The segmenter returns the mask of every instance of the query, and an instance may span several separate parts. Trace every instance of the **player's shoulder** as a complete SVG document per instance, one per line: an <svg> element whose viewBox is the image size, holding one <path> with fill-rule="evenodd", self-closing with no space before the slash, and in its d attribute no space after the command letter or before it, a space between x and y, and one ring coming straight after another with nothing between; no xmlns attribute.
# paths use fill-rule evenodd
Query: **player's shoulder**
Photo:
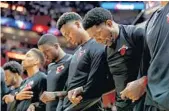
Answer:
<svg viewBox="0 0 169 111"><path fill-rule="evenodd" d="M94 39L92 39L90 49L95 52L99 52L102 53L105 51L105 46L104 45L99 43Z"/></svg>
<svg viewBox="0 0 169 111"><path fill-rule="evenodd" d="M66 54L65 60L66 62L70 62L72 58L72 54Z"/></svg>
<svg viewBox="0 0 169 111"><path fill-rule="evenodd" d="M133 40L138 39L136 38L144 37L145 33L145 27L140 27L132 25L123 25L124 29L124 33L126 33L123 35L127 35L124 37L134 42Z"/></svg>
<svg viewBox="0 0 169 111"><path fill-rule="evenodd" d="M48 65L48 69L51 69L51 67L55 66L55 62L53 62Z"/></svg>
<svg viewBox="0 0 169 111"><path fill-rule="evenodd" d="M46 79L47 75L43 72L39 71L38 73L40 74L38 74L41 79Z"/></svg>
<svg viewBox="0 0 169 111"><path fill-rule="evenodd" d="M101 55L105 54L105 46L95 41L97 40L93 39L91 42L89 50L89 54L92 56L97 57L97 55Z"/></svg>
<svg viewBox="0 0 169 111"><path fill-rule="evenodd" d="M144 28L132 25L122 25L122 28L123 26L127 34L128 33L129 35L137 33L144 31Z"/></svg>
<svg viewBox="0 0 169 111"><path fill-rule="evenodd" d="M60 63L55 66L58 67L59 65L59 68L61 64L62 65L66 66L66 68L68 68L70 63L72 59L72 55L70 54L66 54L64 58L65 59L60 62L58 62Z"/></svg>
<svg viewBox="0 0 169 111"><path fill-rule="evenodd" d="M70 64L72 57L72 55L70 54L66 54L64 58L58 62L53 62L48 65L48 70L50 70L59 66L61 65L59 64Z"/></svg>

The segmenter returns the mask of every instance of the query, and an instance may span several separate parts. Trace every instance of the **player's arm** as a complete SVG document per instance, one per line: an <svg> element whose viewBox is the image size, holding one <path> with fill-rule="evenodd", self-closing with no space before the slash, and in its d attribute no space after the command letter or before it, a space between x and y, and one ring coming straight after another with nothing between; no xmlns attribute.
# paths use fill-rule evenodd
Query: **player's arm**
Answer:
<svg viewBox="0 0 169 111"><path fill-rule="evenodd" d="M98 93L102 93L97 91L98 87L100 87L100 90L103 90L101 86L98 86L98 84L99 82L103 82L104 81L99 81L104 78L104 75L107 75L105 74L103 74L101 70L104 66L105 65L104 62L106 59L102 59L105 57L104 53L100 51L101 52L98 52L93 56L91 64L91 67L87 81L87 82L84 86L78 87L74 89L69 91L68 93L68 97L70 101L74 104L78 104L81 101L82 97L85 98L91 97L95 95L95 97ZM96 94L93 94L94 93ZM80 95L82 96L79 96Z"/></svg>
<svg viewBox="0 0 169 111"><path fill-rule="evenodd" d="M45 111L45 105L40 99L40 98L43 93L43 92L47 90L47 80L46 76L44 77L42 77L38 84L38 89L40 90L39 93L39 98L38 96L39 101L36 102L36 105L35 103L31 104L29 108L27 109L30 109L32 105L32 108L34 105L35 110Z"/></svg>
<svg viewBox="0 0 169 111"><path fill-rule="evenodd" d="M105 53L104 53L101 51L100 51L98 52L93 56L95 57L91 59L94 59L92 60L90 72L88 77L87 82L83 87L83 97L87 97L94 93L98 88L99 87L100 87L100 91L104 92L102 88L104 87L100 86L97 85L101 83L99 82L105 82L101 80L105 80L106 76L105 71L103 71L103 67L105 67L105 62L106 60ZM102 92L98 92L96 93L100 93Z"/></svg>
<svg viewBox="0 0 169 111"><path fill-rule="evenodd" d="M57 100L55 99L61 98L67 96L67 92L65 91L60 91L50 92L44 91L40 97L40 100L45 103L47 102Z"/></svg>
<svg viewBox="0 0 169 111"><path fill-rule="evenodd" d="M145 39L144 41L144 45L143 54L141 62L140 71L140 78L127 84L126 88L121 92L121 98L123 99L128 98L132 100L133 102L139 99L145 92L146 86L148 81L147 76L147 72L150 62L149 64L150 59L150 55L146 41Z"/></svg>

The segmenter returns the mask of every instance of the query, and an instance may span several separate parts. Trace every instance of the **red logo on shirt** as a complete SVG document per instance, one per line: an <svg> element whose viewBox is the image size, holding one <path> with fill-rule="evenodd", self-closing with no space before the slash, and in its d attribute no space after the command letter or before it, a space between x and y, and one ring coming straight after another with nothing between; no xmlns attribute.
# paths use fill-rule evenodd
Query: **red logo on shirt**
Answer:
<svg viewBox="0 0 169 111"><path fill-rule="evenodd" d="M167 16L167 21L169 24L169 13L165 16Z"/></svg>
<svg viewBox="0 0 169 111"><path fill-rule="evenodd" d="M118 50L122 56L126 54L126 50L129 48L125 45L124 45Z"/></svg>
<svg viewBox="0 0 169 111"><path fill-rule="evenodd" d="M83 50L79 52L78 55L78 59L83 55L85 55L83 54L87 51L85 50Z"/></svg>
<svg viewBox="0 0 169 111"><path fill-rule="evenodd" d="M64 65L60 65L62 66L57 67L56 74L60 73L64 68Z"/></svg>
<svg viewBox="0 0 169 111"><path fill-rule="evenodd" d="M31 81L27 84L26 84L25 88L26 87L31 89L34 82L35 81Z"/></svg>

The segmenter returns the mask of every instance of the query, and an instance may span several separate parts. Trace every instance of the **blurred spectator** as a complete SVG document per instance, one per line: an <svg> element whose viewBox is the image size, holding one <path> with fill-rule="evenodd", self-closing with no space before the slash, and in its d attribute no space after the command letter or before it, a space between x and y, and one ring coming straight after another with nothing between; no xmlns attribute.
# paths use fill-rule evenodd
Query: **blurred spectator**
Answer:
<svg viewBox="0 0 169 111"><path fill-rule="evenodd" d="M34 18L36 16L46 16L50 17L51 21L48 22L49 26L54 27L56 27L56 22L60 15L65 12L70 11L74 11L80 13L82 15L84 15L86 12L94 7L98 7L99 6L99 2L97 1L88 2L82 1L84 2L76 1L25 1L6 1L6 3L9 3L12 7L12 5L23 6L26 10L26 12L18 12L14 10L6 9L2 9L2 11L1 16L6 17L15 18L13 19L19 20L26 21L30 22L34 24L35 23Z"/></svg>

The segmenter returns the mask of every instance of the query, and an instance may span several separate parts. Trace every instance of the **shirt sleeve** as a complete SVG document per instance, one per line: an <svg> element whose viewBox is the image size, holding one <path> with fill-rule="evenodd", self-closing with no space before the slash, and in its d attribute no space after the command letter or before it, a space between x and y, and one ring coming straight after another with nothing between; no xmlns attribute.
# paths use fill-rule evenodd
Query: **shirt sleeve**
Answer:
<svg viewBox="0 0 169 111"><path fill-rule="evenodd" d="M2 98L2 97L8 93L9 93L9 88L8 90L7 86L5 82L4 76L4 72L1 68L0 70L1 74L1 100Z"/></svg>
<svg viewBox="0 0 169 111"><path fill-rule="evenodd" d="M87 81L87 82L83 87L84 90L83 95L84 98L87 97L99 96L103 93L104 89L103 90L104 86L103 84L104 82L105 78L106 80L106 76L104 66L106 64L104 64L106 60L105 58L105 54L104 53L100 51L101 52L96 52L98 53L94 54L92 59L91 66L89 74Z"/></svg>
<svg viewBox="0 0 169 111"><path fill-rule="evenodd" d="M46 92L47 86L47 81L46 77L43 77L39 83L38 85L40 86L38 86L40 91L39 94L39 99L41 95L45 90ZM36 107L36 111L45 111L45 106L46 106L43 102L39 100L40 101L36 102L35 109Z"/></svg>
<svg viewBox="0 0 169 111"><path fill-rule="evenodd" d="M151 60L150 53L146 42L145 40L144 45L143 54L141 62L141 68L140 66L141 72L141 76L147 76L147 72L150 64L150 58Z"/></svg>
<svg viewBox="0 0 169 111"><path fill-rule="evenodd" d="M4 101L2 101L3 96L4 96L9 93L9 89L8 89L4 79L4 72L2 68L0 68L1 78L1 93L0 91L1 95L1 104L2 108L4 108L5 110L6 106L6 105Z"/></svg>
<svg viewBox="0 0 169 111"><path fill-rule="evenodd" d="M145 67L148 67L148 63L146 62L149 62L149 57L148 53L149 54L147 46L145 40L145 27L142 28L136 27L133 32L133 35L132 35L134 43L136 47L138 57L139 55L141 59L139 72L138 77L139 78L140 78L147 75L147 71L146 73L147 68Z"/></svg>
<svg viewBox="0 0 169 111"><path fill-rule="evenodd" d="M143 27L144 28L136 27L133 32L132 35L133 38L132 38L136 47L139 48L141 49L139 50L143 50L144 41L145 37L145 28Z"/></svg>

